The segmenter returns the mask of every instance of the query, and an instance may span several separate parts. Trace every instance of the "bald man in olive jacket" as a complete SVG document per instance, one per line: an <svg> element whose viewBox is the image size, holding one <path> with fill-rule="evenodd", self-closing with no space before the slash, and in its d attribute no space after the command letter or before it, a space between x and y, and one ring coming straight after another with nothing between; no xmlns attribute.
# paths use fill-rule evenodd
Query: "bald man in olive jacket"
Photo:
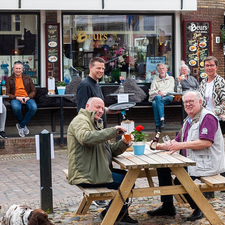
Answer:
<svg viewBox="0 0 225 225"><path fill-rule="evenodd" d="M105 106L103 100L97 97L91 97L87 103L85 109L81 108L77 116L73 119L68 128L67 138L68 148L68 159L69 163L68 176L68 182L73 185L78 185L82 187L105 187L117 190L123 180L126 172L112 167L112 157L121 154L130 146L129 142L123 139L115 143L110 143L109 140L116 137L121 130L125 132L125 128L121 126L117 126L103 129L103 121L101 117L104 111ZM128 216L127 208L127 204L125 204L120 213L118 219L124 214L126 214L121 221L130 224L135 224L139 222ZM100 216L102 220L107 212L110 203L105 210L101 212Z"/></svg>

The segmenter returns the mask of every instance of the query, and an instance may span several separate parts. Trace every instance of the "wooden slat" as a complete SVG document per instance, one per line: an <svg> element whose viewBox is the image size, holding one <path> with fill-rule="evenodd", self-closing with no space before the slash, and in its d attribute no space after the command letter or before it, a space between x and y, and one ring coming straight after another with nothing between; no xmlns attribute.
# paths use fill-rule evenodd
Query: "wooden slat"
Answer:
<svg viewBox="0 0 225 225"><path fill-rule="evenodd" d="M136 157L144 161L149 164L149 168L150 168L162 165L163 164L151 158L147 155L140 155L136 156Z"/></svg>
<svg viewBox="0 0 225 225"><path fill-rule="evenodd" d="M174 157L184 162L186 166L195 166L196 164L196 162L186 157L185 157L178 153L174 153L173 156Z"/></svg>
<svg viewBox="0 0 225 225"><path fill-rule="evenodd" d="M164 166L162 167L169 167L174 166L174 163L173 163L166 158L164 158L159 155L158 156L159 152L157 151L153 151L145 149L145 155L146 155L150 158L156 161L158 165L160 163L162 165Z"/></svg>
<svg viewBox="0 0 225 225"><path fill-rule="evenodd" d="M174 158L174 154L170 155L170 153L169 155L167 150L166 152L164 151L159 152L161 153L157 153L160 154L160 157L164 158L172 162L170 163L173 163L173 166L182 166L180 165L184 166L187 164L185 163L179 159L175 157Z"/></svg>
<svg viewBox="0 0 225 225"><path fill-rule="evenodd" d="M122 167L120 168L126 169L133 168L137 168L137 164L125 158L124 156L120 155L116 157L113 157L113 161L114 161Z"/></svg>
<svg viewBox="0 0 225 225"><path fill-rule="evenodd" d="M134 153L132 152L124 152L123 155L125 158L134 163L138 165L137 166L136 168L149 168L149 163L148 163L137 157L134 157Z"/></svg>
<svg viewBox="0 0 225 225"><path fill-rule="evenodd" d="M203 182L207 184L212 187L221 187L225 186L225 177L224 177L220 175L213 175L215 176L202 177L199 179Z"/></svg>

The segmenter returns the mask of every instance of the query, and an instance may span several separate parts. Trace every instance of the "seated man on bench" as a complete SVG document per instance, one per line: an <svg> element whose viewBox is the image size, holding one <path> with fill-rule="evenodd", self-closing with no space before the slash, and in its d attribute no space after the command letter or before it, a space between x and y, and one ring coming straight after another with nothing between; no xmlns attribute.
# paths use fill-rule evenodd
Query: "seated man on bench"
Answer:
<svg viewBox="0 0 225 225"><path fill-rule="evenodd" d="M171 151L171 154L182 149L182 154L196 162L196 166L190 166L186 169L193 180L203 176L210 176L219 174L225 171L224 148L224 142L218 120L214 114L202 107L202 102L203 100L201 94L197 91L193 90L191 91L187 91L182 98L185 110L188 116L176 138L167 145L165 144L158 144L156 149L167 150ZM176 210L173 204L173 195L168 195L166 196L161 196L161 200L164 204L154 211L148 211L147 213L151 216L157 216L168 215L172 216L176 214ZM160 186L165 186L172 185L171 174L170 168L161 168L157 169L158 177ZM203 214L196 204L188 194L184 194L185 197L190 205L194 210L191 216L186 219L189 221L194 221L203 217ZM174 182L176 184L180 184L176 178Z"/></svg>
<svg viewBox="0 0 225 225"><path fill-rule="evenodd" d="M159 75L156 79L154 79L151 85L151 87L149 91L149 102L152 102L153 111L154 115L156 130L155 128L155 132L161 132L161 129L164 129L165 125L164 112L164 106L169 104L173 102L173 97L166 94L169 92L174 92L174 79L173 77L168 75L167 72L167 66L163 63L158 63L156 68Z"/></svg>
<svg viewBox="0 0 225 225"><path fill-rule="evenodd" d="M130 146L129 142L123 139L115 143L110 143L109 140L116 137L121 130L123 132L127 130L121 126L117 126L103 129L103 121L100 117L103 115L105 106L103 100L97 97L92 97L87 101L85 109L81 108L78 114L71 122L68 128L67 138L68 148L68 182L72 185L77 185L86 188L104 187L117 190L124 178L126 171L112 168L112 157L121 154ZM133 220L128 214L127 204L124 205L117 219L117 220L121 219L121 222L126 222L126 224L137 224L138 220ZM100 218L103 219L109 207L110 203L105 210L100 213Z"/></svg>

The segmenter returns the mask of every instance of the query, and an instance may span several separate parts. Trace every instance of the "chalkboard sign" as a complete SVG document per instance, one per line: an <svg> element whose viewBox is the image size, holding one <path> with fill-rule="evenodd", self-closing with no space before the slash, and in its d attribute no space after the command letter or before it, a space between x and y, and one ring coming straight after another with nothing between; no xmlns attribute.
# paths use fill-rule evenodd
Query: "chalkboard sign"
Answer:
<svg viewBox="0 0 225 225"><path fill-rule="evenodd" d="M46 24L46 79L47 81L49 77L54 77L56 82L60 80L60 46L59 48L60 42L59 29L59 25L58 23L56 24Z"/></svg>
<svg viewBox="0 0 225 225"><path fill-rule="evenodd" d="M211 55L211 21L184 21L184 59L186 63L189 67L191 71L191 74L196 77L196 79L200 81L200 79L205 77L207 76L204 69L204 59L209 55Z"/></svg>

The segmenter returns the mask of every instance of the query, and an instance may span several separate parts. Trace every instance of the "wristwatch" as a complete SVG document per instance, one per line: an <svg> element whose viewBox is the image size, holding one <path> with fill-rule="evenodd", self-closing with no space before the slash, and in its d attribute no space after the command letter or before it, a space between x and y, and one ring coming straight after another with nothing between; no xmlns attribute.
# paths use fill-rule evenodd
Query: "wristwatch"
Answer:
<svg viewBox="0 0 225 225"><path fill-rule="evenodd" d="M130 144L126 144L127 147L131 147L132 146L132 142L128 143Z"/></svg>

